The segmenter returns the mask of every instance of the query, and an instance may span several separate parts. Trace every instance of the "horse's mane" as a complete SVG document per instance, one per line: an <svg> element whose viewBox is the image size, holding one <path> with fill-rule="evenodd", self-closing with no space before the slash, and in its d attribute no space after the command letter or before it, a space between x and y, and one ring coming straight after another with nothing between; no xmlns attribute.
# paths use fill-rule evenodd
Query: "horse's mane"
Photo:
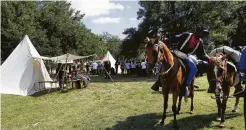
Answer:
<svg viewBox="0 0 246 130"><path fill-rule="evenodd" d="M161 52L161 53L164 57L165 62L169 64L170 65L174 64L173 63L173 56L170 50L166 45L164 42L160 41L159 42L159 43L162 47L164 51L165 52Z"/></svg>

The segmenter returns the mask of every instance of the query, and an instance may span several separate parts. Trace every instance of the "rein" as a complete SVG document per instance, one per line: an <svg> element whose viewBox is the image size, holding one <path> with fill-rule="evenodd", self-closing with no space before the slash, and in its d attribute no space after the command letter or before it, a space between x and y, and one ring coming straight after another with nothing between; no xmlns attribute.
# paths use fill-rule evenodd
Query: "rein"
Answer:
<svg viewBox="0 0 246 130"><path fill-rule="evenodd" d="M174 64L174 61L169 68L165 71L161 73L161 75L165 75L173 68ZM159 44L157 44L158 48L158 56L160 52L160 49L163 53L164 51L163 47ZM163 55L165 54L160 53ZM172 57L174 56L172 55L171 55Z"/></svg>

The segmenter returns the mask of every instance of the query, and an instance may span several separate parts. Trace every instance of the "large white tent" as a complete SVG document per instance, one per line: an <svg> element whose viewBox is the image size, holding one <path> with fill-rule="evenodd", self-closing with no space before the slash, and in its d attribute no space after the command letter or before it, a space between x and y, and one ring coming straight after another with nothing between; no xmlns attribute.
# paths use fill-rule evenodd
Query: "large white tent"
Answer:
<svg viewBox="0 0 246 130"><path fill-rule="evenodd" d="M112 68L116 69L115 66L116 61L113 57L109 51L107 51L107 52L102 60L103 62L108 61L110 61L111 65L111 69ZM118 68L118 73L121 73L121 70L119 65Z"/></svg>
<svg viewBox="0 0 246 130"><path fill-rule="evenodd" d="M46 58L45 57L41 57L31 42L28 36L26 34L23 40L22 40L10 55L1 66L1 80L0 93L3 94L11 94L27 96L25 95L31 95L38 91L38 90L34 88L34 84L41 81L52 81L52 80L49 75L42 59ZM50 87L50 84L46 83L47 84L39 84L41 85L45 85L42 87Z"/></svg>

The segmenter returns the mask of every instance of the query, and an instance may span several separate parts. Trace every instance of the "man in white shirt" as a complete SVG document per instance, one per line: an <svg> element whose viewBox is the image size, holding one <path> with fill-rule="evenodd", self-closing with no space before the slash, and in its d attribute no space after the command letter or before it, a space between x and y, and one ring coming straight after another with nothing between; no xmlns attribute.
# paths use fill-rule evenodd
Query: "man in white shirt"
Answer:
<svg viewBox="0 0 246 130"><path fill-rule="evenodd" d="M131 62L131 74L135 74L136 64L134 60Z"/></svg>
<svg viewBox="0 0 246 130"><path fill-rule="evenodd" d="M96 74L97 72L97 66L98 66L96 62L93 62L92 66L93 74Z"/></svg>
<svg viewBox="0 0 246 130"><path fill-rule="evenodd" d="M130 65L131 65L129 61L126 62L126 68L128 76L130 73Z"/></svg>
<svg viewBox="0 0 246 130"><path fill-rule="evenodd" d="M145 60L142 60L141 65L142 72L143 76L146 76L146 64Z"/></svg>

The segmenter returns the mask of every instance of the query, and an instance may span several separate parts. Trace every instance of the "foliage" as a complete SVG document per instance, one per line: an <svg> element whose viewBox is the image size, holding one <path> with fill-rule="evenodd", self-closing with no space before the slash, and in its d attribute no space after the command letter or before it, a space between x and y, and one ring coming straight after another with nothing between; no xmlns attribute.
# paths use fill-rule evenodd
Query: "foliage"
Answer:
<svg viewBox="0 0 246 130"><path fill-rule="evenodd" d="M100 46L104 46L105 47L101 49L104 49L104 53L106 51L110 51L110 52L113 56L113 57L117 59L117 56L118 58L121 50L121 44L122 42L118 36L116 36L112 35L107 32L104 32L100 35L99 36L102 42Z"/></svg>
<svg viewBox="0 0 246 130"><path fill-rule="evenodd" d="M2 44L1 52L2 60L5 60L17 45L23 38L27 34L30 38L32 42L40 54L46 56L55 56L60 55L66 53L71 53L81 55L89 55L95 53L100 56L103 56L110 47L103 45L103 43L97 35L92 33L82 22L84 15L72 8L70 3L65 1L54 1L56 2L46 1L2 1L1 4L1 40ZM117 49L119 48L117 43Z"/></svg>
<svg viewBox="0 0 246 130"><path fill-rule="evenodd" d="M133 54L138 54L141 49L141 44L143 44L143 37L148 36L148 33L150 30L156 33L161 32L164 36L168 38L172 41L172 37L176 34L178 34L186 31L190 32L194 31L197 25L205 25L209 28L210 34L209 39L204 39L205 43L209 43L213 42L219 44L223 43L223 41L234 36L235 41L237 38L235 37L242 37L245 31L244 24L242 27L242 23L246 24L245 23L245 1L226 1L222 2L212 1L191 1L187 2L181 1L140 1L139 4L141 7L137 13L138 19L142 20L137 29L136 28L133 32L131 27L127 29L122 33L127 35L127 36L123 43L123 46L135 46ZM124 55L128 56L127 51L128 47L124 47L122 51ZM135 35L141 35L142 37L135 37ZM210 46L205 48L211 48Z"/></svg>

